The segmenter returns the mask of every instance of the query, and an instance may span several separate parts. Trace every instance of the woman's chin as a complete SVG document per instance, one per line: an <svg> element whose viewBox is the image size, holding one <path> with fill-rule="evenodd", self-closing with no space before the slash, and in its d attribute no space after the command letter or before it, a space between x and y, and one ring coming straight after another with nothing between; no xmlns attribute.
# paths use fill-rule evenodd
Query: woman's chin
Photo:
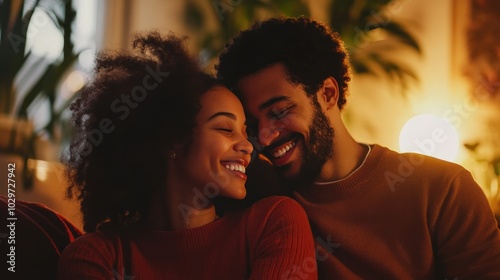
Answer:
<svg viewBox="0 0 500 280"><path fill-rule="evenodd" d="M243 186L243 188L239 188L237 189L231 190L227 193L222 193L221 196L222 196L233 199L240 200L244 199L246 196L246 190Z"/></svg>

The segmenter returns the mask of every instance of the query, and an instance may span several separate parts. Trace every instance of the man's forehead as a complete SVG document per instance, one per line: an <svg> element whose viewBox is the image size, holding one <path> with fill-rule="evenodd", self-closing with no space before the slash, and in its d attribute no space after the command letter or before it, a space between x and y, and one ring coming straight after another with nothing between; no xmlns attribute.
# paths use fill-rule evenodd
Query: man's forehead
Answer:
<svg viewBox="0 0 500 280"><path fill-rule="evenodd" d="M243 94L241 101L244 106L245 110L251 110L253 114L265 111L270 108L274 105L282 102L286 102L291 101L291 97L289 95L283 94L276 92L277 93L270 92L266 93L264 92L260 92L257 94L250 94L252 93Z"/></svg>
<svg viewBox="0 0 500 280"><path fill-rule="evenodd" d="M288 74L285 66L281 63L276 63L264 67L250 74L244 76L239 79L235 85L239 88L245 88L252 84L257 83L271 83L276 80L283 81L289 80Z"/></svg>
<svg viewBox="0 0 500 280"><path fill-rule="evenodd" d="M263 102L267 102L267 99L271 99L283 94L283 87L291 85L289 81L288 76L284 71L284 67L280 63L275 65L269 66L255 73L245 76L238 81L236 85L236 90L242 99L248 99L247 102L251 101L250 98L254 99L257 98Z"/></svg>

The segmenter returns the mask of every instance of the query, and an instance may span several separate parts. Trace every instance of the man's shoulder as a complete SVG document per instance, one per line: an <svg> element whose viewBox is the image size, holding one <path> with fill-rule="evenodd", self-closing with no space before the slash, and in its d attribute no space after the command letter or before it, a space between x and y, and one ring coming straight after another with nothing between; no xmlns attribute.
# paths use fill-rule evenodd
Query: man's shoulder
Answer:
<svg viewBox="0 0 500 280"><path fill-rule="evenodd" d="M398 152L380 145L373 145L374 151L381 155L381 163L385 165L390 169L397 169L418 172L429 175L434 174L449 175L454 176L467 170L460 165L455 163L434 157L413 152Z"/></svg>
<svg viewBox="0 0 500 280"><path fill-rule="evenodd" d="M418 193L425 194L431 192L433 197L438 197L445 196L451 192L457 192L462 194L462 197L471 192L479 192L480 188L474 180L470 172L460 165L455 163L432 157L415 153L401 153L393 151L384 147L379 147L384 149L383 155L380 160L380 164L382 168L377 169L384 171L380 175L393 192L397 189L402 190L410 191L414 194Z"/></svg>

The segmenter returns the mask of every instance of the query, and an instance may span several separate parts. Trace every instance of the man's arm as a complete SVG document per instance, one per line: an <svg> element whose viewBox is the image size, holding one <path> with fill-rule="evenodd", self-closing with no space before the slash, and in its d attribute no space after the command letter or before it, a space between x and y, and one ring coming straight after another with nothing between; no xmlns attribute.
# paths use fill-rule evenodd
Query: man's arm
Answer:
<svg viewBox="0 0 500 280"><path fill-rule="evenodd" d="M440 214L436 220L434 241L438 270L444 279L500 279L500 232L494 215L483 191L473 179L469 172L464 170L455 177L440 207Z"/></svg>

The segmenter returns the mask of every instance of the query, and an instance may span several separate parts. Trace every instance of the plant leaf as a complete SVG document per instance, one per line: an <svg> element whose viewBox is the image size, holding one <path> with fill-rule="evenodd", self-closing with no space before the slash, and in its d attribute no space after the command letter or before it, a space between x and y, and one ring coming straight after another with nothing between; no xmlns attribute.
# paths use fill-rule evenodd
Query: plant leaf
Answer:
<svg viewBox="0 0 500 280"><path fill-rule="evenodd" d="M401 24L394 21L390 21L387 25L381 27L381 28L389 33L397 39L402 42L406 45L410 47L419 54L423 54L419 44L412 34L410 34Z"/></svg>

